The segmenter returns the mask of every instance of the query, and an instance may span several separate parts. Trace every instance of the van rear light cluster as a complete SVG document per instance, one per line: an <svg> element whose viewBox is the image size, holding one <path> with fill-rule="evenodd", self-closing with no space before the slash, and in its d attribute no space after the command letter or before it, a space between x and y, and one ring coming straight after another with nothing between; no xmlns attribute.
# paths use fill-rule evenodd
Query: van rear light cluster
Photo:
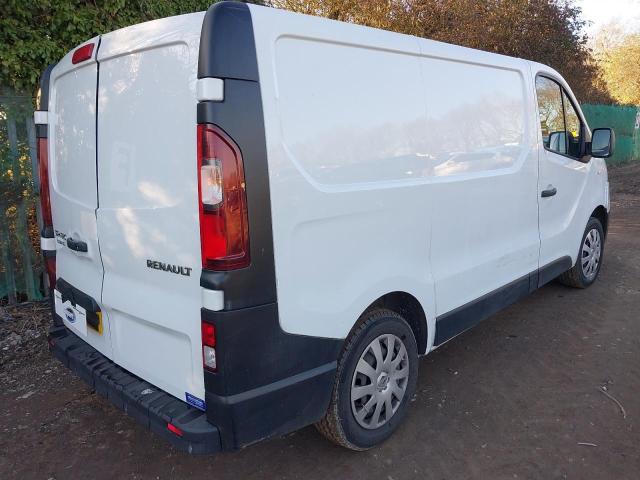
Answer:
<svg viewBox="0 0 640 480"><path fill-rule="evenodd" d="M217 369L216 348L216 337L214 325L206 322L202 320L201 326L202 334L203 356L203 363L205 368L215 372Z"/></svg>
<svg viewBox="0 0 640 480"><path fill-rule="evenodd" d="M48 138L37 138L37 153L40 184L40 196L41 210L43 221L44 228L52 226L52 219L50 199L48 161Z"/></svg>
<svg viewBox="0 0 640 480"><path fill-rule="evenodd" d="M199 212L201 240L202 264L204 269L217 270L229 270L247 267L250 261L247 203L243 162L240 150L232 139L216 126L209 124L199 124L197 130Z"/></svg>
<svg viewBox="0 0 640 480"><path fill-rule="evenodd" d="M48 138L40 136L37 140L37 151L38 167L40 187L40 200L43 225L42 236L53 237L53 229L51 205L50 199L49 178L48 147ZM56 274L56 258L52 252L42 252L45 256L45 266L48 276L50 289L55 288Z"/></svg>

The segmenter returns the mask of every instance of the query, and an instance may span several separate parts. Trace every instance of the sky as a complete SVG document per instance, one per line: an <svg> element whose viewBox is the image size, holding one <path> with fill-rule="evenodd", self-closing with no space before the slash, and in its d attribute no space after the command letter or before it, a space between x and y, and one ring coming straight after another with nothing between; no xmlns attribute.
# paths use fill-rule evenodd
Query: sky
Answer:
<svg viewBox="0 0 640 480"><path fill-rule="evenodd" d="M577 0L576 4L582 8L582 13L583 19L593 22L587 29L588 34L591 36L602 26L612 21L621 22L627 29L640 31L640 0Z"/></svg>

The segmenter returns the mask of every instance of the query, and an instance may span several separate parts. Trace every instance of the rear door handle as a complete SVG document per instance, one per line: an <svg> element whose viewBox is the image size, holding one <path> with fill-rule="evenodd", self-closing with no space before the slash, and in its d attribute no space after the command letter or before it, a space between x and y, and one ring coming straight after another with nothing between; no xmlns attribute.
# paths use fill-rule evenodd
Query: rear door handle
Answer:
<svg viewBox="0 0 640 480"><path fill-rule="evenodd" d="M82 241L75 240L71 237L67 239L67 247L74 251L79 252L85 252L85 254L88 250L87 243Z"/></svg>
<svg viewBox="0 0 640 480"><path fill-rule="evenodd" d="M541 197L544 198L551 197L557 194L557 189L554 187L541 191Z"/></svg>

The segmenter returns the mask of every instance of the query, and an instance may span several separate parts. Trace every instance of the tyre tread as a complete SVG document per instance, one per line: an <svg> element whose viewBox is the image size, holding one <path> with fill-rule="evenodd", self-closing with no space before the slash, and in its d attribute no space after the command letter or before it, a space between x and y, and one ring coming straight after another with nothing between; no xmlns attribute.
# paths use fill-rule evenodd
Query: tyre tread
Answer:
<svg viewBox="0 0 640 480"><path fill-rule="evenodd" d="M376 323L379 319L393 317L405 321L402 316L395 312L384 308L377 308L368 311L361 317L362 321L352 330L346 341L338 362L330 404L325 416L319 421L315 423L316 429L326 438L333 443L351 450L360 451L368 450L368 448L359 447L348 440L341 425L338 410L339 382L348 357L353 349L357 347L360 338L369 328L372 324Z"/></svg>
<svg viewBox="0 0 640 480"><path fill-rule="evenodd" d="M598 276L599 271L591 282L586 283L582 271L582 267L580 263L581 255L582 243L587 232L593 224L597 224L600 228L600 233L602 237L602 249L601 264L604 257L604 232L602 224L598 218L594 217L590 217L581 240L580 247L576 263L573 267L560 275L557 280L564 285L575 288L584 289L594 283ZM601 265L597 268L601 268Z"/></svg>

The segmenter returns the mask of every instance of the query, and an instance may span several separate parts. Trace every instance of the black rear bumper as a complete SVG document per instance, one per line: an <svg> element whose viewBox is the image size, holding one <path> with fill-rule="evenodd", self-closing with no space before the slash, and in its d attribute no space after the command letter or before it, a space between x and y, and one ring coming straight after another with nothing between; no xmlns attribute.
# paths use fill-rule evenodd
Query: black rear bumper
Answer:
<svg viewBox="0 0 640 480"><path fill-rule="evenodd" d="M203 454L238 449L267 438L285 434L318 421L327 410L334 382L338 354L343 340L289 334L280 329L277 303L239 310L214 312L202 309L202 320L215 325L218 372L204 372L206 413L194 408L120 367L66 328L60 318L54 314L54 324L49 333L49 343L52 353L102 396L181 450L194 454ZM168 429L168 424L178 428L181 436Z"/></svg>
<svg viewBox="0 0 640 480"><path fill-rule="evenodd" d="M206 454L216 452L221 449L220 435L217 427L208 422L206 413L192 407L120 367L71 332L65 327L52 327L49 333L49 347L54 356L92 387L99 394L109 400L116 406L179 449L192 454ZM168 429L169 424L173 425L179 434Z"/></svg>

